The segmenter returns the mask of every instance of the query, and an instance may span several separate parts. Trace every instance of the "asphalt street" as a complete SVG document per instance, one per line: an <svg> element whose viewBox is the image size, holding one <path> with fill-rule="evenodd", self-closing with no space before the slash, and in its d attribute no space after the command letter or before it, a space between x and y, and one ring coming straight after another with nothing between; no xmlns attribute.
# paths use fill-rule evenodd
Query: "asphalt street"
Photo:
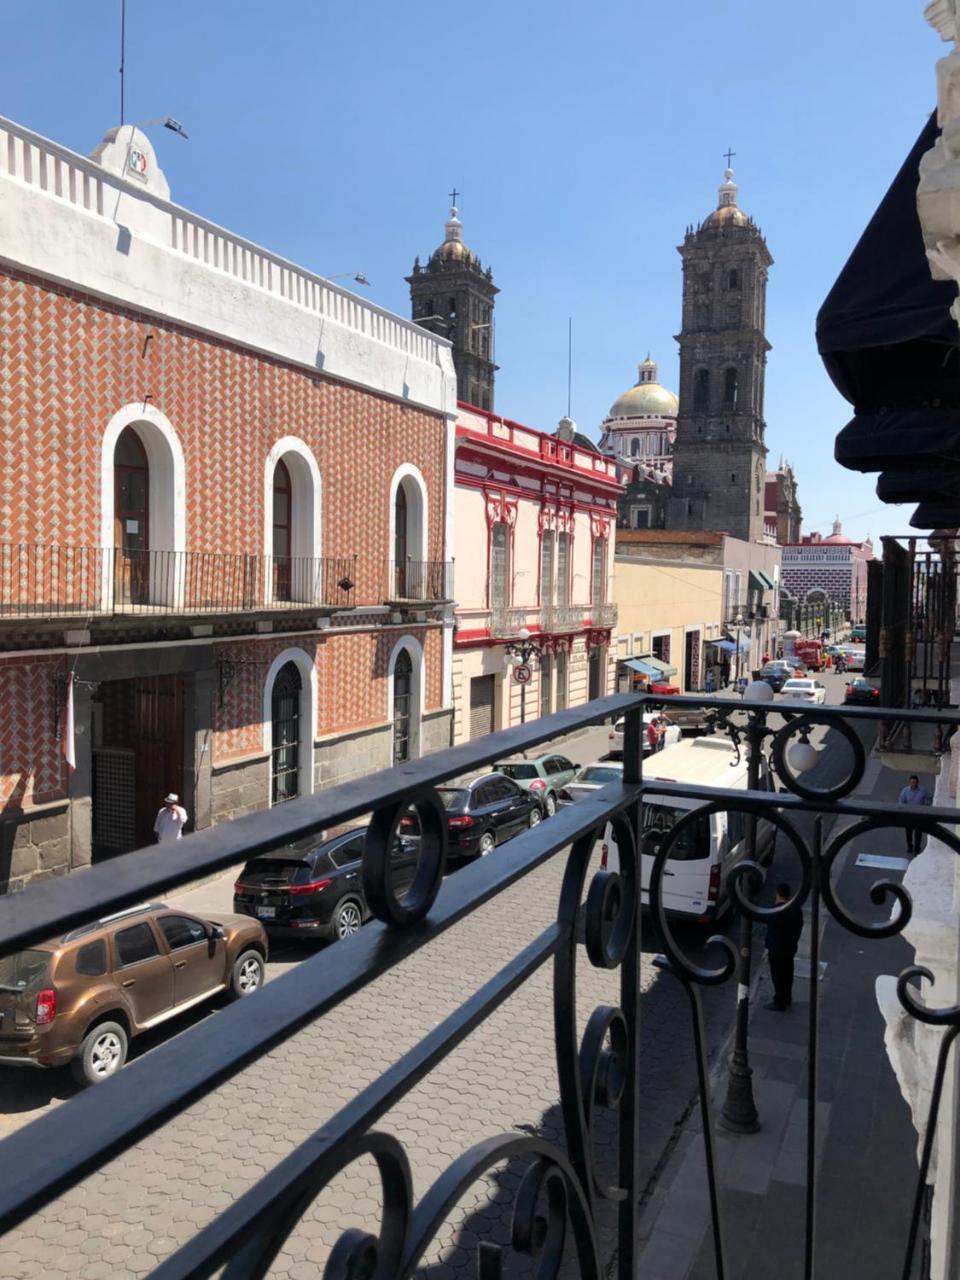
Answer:
<svg viewBox="0 0 960 1280"><path fill-rule="evenodd" d="M0 1242L0 1275L15 1280L42 1274L48 1279L143 1275L263 1174L457 1006L554 919L564 861L558 856L401 965L114 1161ZM553 1045L552 972L540 971L382 1120L380 1127L396 1135L408 1151L418 1198L454 1158L480 1139L514 1128L562 1142ZM661 944L645 924L642 962L641 1158L644 1180L651 1183L692 1102L696 1082L687 998L677 981L652 965ZM373 1163L362 1159L340 1175L302 1220L271 1274L297 1280L315 1277L344 1227L376 1228L380 1210L379 1181ZM507 1240L520 1168L504 1165L470 1189L441 1231L423 1273L432 1277L475 1275L477 1239ZM65 1124L74 1087L67 1072L0 1071L0 1132L9 1131L51 1108L64 1107ZM618 974L593 968L582 952L577 977L577 1012L581 1028L596 1005L618 1003ZM729 985L704 990L704 1018L713 1055L728 1041L736 991ZM233 873L170 899L199 914L229 910ZM134 1043L140 1053L178 1034L189 1055L191 1026L218 1013L215 1005L172 1022ZM816 781L842 776L849 764L849 748L819 733L811 740L822 747ZM606 752L608 729L595 729L566 743L564 752L584 764ZM602 1111L594 1122L595 1145L601 1165L611 1160L616 1143L616 1118ZM270 979L316 951L314 946L277 945L268 970ZM777 847L769 880L791 877L791 851ZM677 931L684 949L702 955L704 932L692 926ZM826 675L830 702L842 697L843 680ZM491 856L508 856L508 844Z"/></svg>

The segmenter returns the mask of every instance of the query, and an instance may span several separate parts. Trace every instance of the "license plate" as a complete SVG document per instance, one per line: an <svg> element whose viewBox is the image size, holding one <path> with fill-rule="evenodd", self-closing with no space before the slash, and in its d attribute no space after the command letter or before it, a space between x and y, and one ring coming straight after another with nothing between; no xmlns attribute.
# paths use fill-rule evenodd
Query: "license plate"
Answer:
<svg viewBox="0 0 960 1280"><path fill-rule="evenodd" d="M263 919L273 919L276 915L276 907L257 906L256 911L257 917Z"/></svg>

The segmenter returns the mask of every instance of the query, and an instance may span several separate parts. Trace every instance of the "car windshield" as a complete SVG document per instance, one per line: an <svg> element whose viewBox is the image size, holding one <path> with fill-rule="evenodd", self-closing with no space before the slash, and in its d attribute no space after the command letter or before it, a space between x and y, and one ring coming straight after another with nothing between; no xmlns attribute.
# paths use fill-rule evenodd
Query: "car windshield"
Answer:
<svg viewBox="0 0 960 1280"><path fill-rule="evenodd" d="M464 804L470 794L466 789L446 788L438 788L438 794L442 803L446 809L456 808Z"/></svg>
<svg viewBox="0 0 960 1280"><path fill-rule="evenodd" d="M688 814L689 810L658 803L644 803L642 813L642 851L645 855L654 856L676 823ZM710 851L709 823L707 817L700 817L686 826L671 847L668 861L680 860L685 861L706 858Z"/></svg>
<svg viewBox="0 0 960 1280"><path fill-rule="evenodd" d="M802 679L792 679L785 682L784 689L792 688L800 690L813 688L814 683L812 680Z"/></svg>
<svg viewBox="0 0 960 1280"><path fill-rule="evenodd" d="M622 780L623 771L609 766L588 766L577 775L576 782L602 784Z"/></svg>
<svg viewBox="0 0 960 1280"><path fill-rule="evenodd" d="M494 766L493 772L499 772L514 780L524 780L537 778L538 774L536 765L528 763L519 763L517 764L502 764Z"/></svg>
<svg viewBox="0 0 960 1280"><path fill-rule="evenodd" d="M241 882L255 883L264 880L279 880L286 884L306 883L310 880L311 867L309 862L301 858L264 857L252 860L245 866L240 878Z"/></svg>
<svg viewBox="0 0 960 1280"><path fill-rule="evenodd" d="M51 957L50 952L39 950L28 950L0 958L0 991L32 992L40 989L46 981Z"/></svg>

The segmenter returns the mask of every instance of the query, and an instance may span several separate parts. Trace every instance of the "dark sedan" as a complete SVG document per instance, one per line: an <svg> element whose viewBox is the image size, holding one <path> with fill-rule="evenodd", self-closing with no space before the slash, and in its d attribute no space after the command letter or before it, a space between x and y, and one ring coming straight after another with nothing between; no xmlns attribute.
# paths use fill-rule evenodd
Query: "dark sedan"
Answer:
<svg viewBox="0 0 960 1280"><path fill-rule="evenodd" d="M452 854L471 858L488 854L499 844L509 839L520 831L538 824L544 815L536 794L526 791L511 779L501 774L485 775L460 788L438 788L438 794L446 810L449 836L449 847Z"/></svg>
<svg viewBox="0 0 960 1280"><path fill-rule="evenodd" d="M304 841L273 853L255 858L246 864L234 886L234 911L258 918L271 935L282 937L315 938L332 941L356 933L370 914L362 887L362 862L365 834L364 828L356 828L321 843ZM393 850L393 887L400 897L410 888L417 869L418 843L400 836Z"/></svg>
<svg viewBox="0 0 960 1280"><path fill-rule="evenodd" d="M870 681L861 677L852 679L846 686L844 701L846 705L854 704L879 705L880 697L880 692Z"/></svg>

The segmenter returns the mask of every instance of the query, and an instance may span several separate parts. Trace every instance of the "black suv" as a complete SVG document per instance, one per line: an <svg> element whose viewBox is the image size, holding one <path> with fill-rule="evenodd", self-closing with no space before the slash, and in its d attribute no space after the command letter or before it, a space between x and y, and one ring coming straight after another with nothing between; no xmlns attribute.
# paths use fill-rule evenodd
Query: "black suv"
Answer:
<svg viewBox="0 0 960 1280"><path fill-rule="evenodd" d="M534 793L526 791L510 778L498 773L483 775L461 788L438 787L438 794L447 812L450 853L471 858L491 853L496 845L509 839L520 831L538 824L543 818L542 805Z"/></svg>
<svg viewBox="0 0 960 1280"><path fill-rule="evenodd" d="M282 937L315 938L334 940L356 933L370 914L364 895L361 876L365 828L354 828L319 844L314 840L301 841L274 853L258 856L246 864L234 886L234 911L258 918L271 935ZM393 848L393 888L401 898L414 881L418 857L418 842L400 836Z"/></svg>

